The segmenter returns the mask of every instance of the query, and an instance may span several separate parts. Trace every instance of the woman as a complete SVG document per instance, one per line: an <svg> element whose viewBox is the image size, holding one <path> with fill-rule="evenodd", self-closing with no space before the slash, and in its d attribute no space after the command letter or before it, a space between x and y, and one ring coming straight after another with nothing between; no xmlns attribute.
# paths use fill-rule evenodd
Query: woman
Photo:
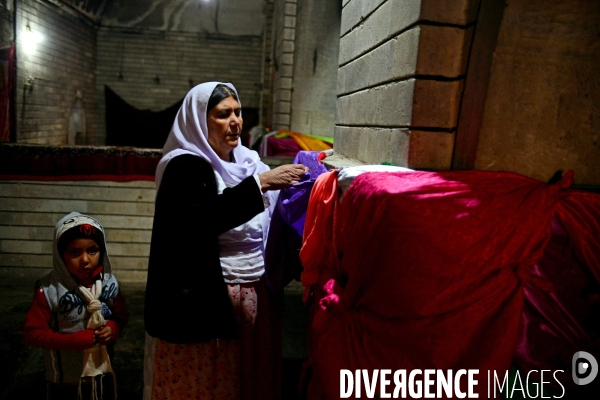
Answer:
<svg viewBox="0 0 600 400"><path fill-rule="evenodd" d="M304 177L305 167L300 164L285 165L271 170L259 160L258 154L239 144L242 127L241 107L235 88L229 83L208 82L195 87L186 95L165 145L156 175L157 191L145 303L145 321L147 333L157 339L154 349L152 397L156 399L274 399L280 397L280 371L281 355L278 351L276 320L270 316L269 296L261 279L264 271L263 255L269 222L278 189L289 187Z"/></svg>

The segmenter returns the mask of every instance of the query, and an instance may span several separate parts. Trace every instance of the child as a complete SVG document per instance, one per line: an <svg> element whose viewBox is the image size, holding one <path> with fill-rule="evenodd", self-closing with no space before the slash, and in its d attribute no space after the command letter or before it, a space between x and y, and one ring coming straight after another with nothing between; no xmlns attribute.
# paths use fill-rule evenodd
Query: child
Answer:
<svg viewBox="0 0 600 400"><path fill-rule="evenodd" d="M47 399L116 399L116 386L108 353L129 319L129 314L116 279L112 274L111 264L107 253L103 229L99 222L88 216L73 212L62 218L55 227L53 246L53 271L37 281L32 304L26 316L24 328L24 339L27 344L43 348L44 352L47 387Z"/></svg>

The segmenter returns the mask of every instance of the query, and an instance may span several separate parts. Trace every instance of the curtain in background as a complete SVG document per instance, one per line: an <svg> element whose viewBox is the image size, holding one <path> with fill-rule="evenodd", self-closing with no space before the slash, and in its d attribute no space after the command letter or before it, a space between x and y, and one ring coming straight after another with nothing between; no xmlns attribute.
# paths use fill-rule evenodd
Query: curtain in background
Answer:
<svg viewBox="0 0 600 400"><path fill-rule="evenodd" d="M161 111L140 110L129 104L111 89L105 85L107 146L129 146L143 148L162 148L172 127L174 121L183 99ZM244 120L243 129L241 134L242 144L248 147L248 136L250 129L258 124L258 108L244 107L242 116Z"/></svg>
<svg viewBox="0 0 600 400"><path fill-rule="evenodd" d="M128 103L107 86L105 86L106 116L106 132L107 130L106 143L107 146L127 146L145 148L162 148L170 131L177 113L182 103L183 99L164 110L155 112L148 110L141 110L134 107Z"/></svg>

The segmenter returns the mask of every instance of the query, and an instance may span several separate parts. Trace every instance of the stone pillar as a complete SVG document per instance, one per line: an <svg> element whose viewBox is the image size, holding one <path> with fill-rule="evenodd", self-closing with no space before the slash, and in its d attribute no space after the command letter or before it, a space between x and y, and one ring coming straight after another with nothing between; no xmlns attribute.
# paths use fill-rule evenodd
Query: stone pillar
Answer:
<svg viewBox="0 0 600 400"><path fill-rule="evenodd" d="M298 0L292 103L291 122L291 130L304 133L333 137L335 123L336 93L338 66L339 42L341 11L341 0L328 1L318 0Z"/></svg>
<svg viewBox="0 0 600 400"><path fill-rule="evenodd" d="M0 2L0 47L6 47L10 45L14 42L14 5L12 0L8 1L4 0Z"/></svg>
<svg viewBox="0 0 600 400"><path fill-rule="evenodd" d="M454 141L473 26L479 0L343 0L338 78L335 137L335 153L369 163L387 162L412 168L442 170L451 168Z"/></svg>
<svg viewBox="0 0 600 400"><path fill-rule="evenodd" d="M557 2L550 0L508 0L498 34L484 107L474 168L489 171L512 171L547 182L556 172L574 170L575 184L600 185L600 26L600 1L572 0Z"/></svg>
<svg viewBox="0 0 600 400"><path fill-rule="evenodd" d="M293 73L296 27L297 0L276 0L275 3L273 24L274 22L273 63L273 114L273 130L290 129Z"/></svg>

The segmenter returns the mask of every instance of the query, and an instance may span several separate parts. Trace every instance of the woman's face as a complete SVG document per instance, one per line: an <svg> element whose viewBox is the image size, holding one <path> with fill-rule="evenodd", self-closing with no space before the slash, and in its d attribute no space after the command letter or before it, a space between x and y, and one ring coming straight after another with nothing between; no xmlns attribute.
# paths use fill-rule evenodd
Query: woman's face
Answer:
<svg viewBox="0 0 600 400"><path fill-rule="evenodd" d="M233 97L227 97L219 103L207 113L208 142L217 155L224 161L231 161L230 153L238 144L242 128L243 120L241 116L241 107L237 100Z"/></svg>

